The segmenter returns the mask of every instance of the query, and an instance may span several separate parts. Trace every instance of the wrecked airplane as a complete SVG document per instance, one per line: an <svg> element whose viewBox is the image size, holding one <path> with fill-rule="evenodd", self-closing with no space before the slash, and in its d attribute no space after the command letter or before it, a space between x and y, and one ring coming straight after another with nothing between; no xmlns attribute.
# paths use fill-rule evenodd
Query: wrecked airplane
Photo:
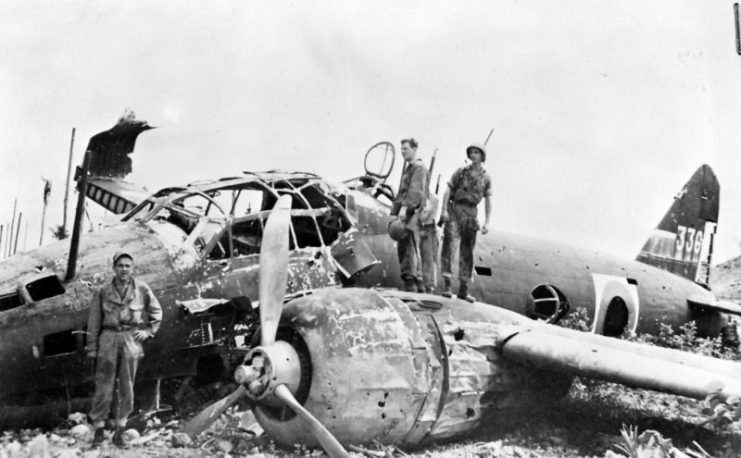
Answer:
<svg viewBox="0 0 741 458"><path fill-rule="evenodd" d="M741 368L737 363L570 330L533 320L495 306L415 293L350 288L324 290L283 303L288 271L288 236L290 196L282 196L269 220L261 255L260 284L260 339L236 369L234 377L239 386L235 392L205 409L184 426L184 432L195 437L244 395L252 401L255 417L267 433L281 445L320 445L331 458L349 456L342 444L399 444L412 447L432 441L449 440L467 434L484 422L507 421L513 412L528 406L541 406L565 395L575 375L702 399L715 392L722 397L741 395Z"/></svg>
<svg viewBox="0 0 741 458"><path fill-rule="evenodd" d="M666 251L664 241L646 247L646 252L676 257L692 268L681 276L650 265L653 261L624 261L578 249L495 231L480 239L472 291L486 303L499 305L520 315L480 304L466 309L456 301L347 287L400 287L395 246L387 234L389 201L394 191L385 183L393 168L394 146L383 142L370 150L380 160L366 160L366 175L335 185L311 173L253 172L161 190L150 196L122 180L131 167L110 165L131 153L137 136L150 126L130 118L121 123L139 123L137 128L116 127L92 138L88 158L79 175L84 196L123 216L120 223L83 235L77 225L71 246L63 241L21 253L0 263L0 400L0 424L36 423L52 410L83 409L92 392L92 367L85 356L87 303L97 287L108 280L112 253L124 249L136 258L135 275L151 286L165 313L158 337L147 344L138 379L143 382L177 380L184 391L195 378L203 383L220 379L241 363L257 344L261 303L258 277L263 269L260 254L266 234L266 222L279 198L290 195L285 290L286 312L327 300L348 316L325 316L330 321L366 323L360 308L378 309L378 316L402 313L386 336L421 359L403 360L418 365L426 360L437 371L421 382L449 386L453 378L470 370L463 361L452 362L444 353L457 342L476 337L474 322L504 321L535 326L526 317L556 323L576 307L588 309L593 333L616 336L626 331L655 332L660 321L676 325L697 319L704 334L715 335L721 330L724 312L738 313L736 304L722 303L695 279L701 265L708 262L711 237L692 236L694 246ZM710 168L704 165L692 178L667 215L681 215L662 226L661 240L667 239L671 226L715 228L719 187ZM504 335L487 324L480 330L493 347L473 359L495 379L501 368L486 365L499 348ZM371 348L379 335L368 329L356 338ZM119 145L109 160L93 160L96 151L108 151L107 145ZM429 404L425 422L437 422L442 411ZM451 316L450 329L423 316ZM300 404L310 399L294 392ZM357 297L359 302L340 303L350 297ZM420 316L417 326L408 318ZM414 393L427 393L422 385Z"/></svg>

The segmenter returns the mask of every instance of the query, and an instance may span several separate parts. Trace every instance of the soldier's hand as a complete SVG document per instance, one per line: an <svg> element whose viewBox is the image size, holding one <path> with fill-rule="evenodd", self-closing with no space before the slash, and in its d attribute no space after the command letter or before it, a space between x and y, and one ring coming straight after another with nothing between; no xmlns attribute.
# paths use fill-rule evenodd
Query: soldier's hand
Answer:
<svg viewBox="0 0 741 458"><path fill-rule="evenodd" d="M485 223L481 229L481 233L483 234L487 234L489 230L487 225Z"/></svg>
<svg viewBox="0 0 741 458"><path fill-rule="evenodd" d="M135 330L133 334L135 340L139 342L141 342L153 336L148 331L142 330Z"/></svg>
<svg viewBox="0 0 741 458"><path fill-rule="evenodd" d="M97 358L97 351L93 350L89 350L87 353L87 357L91 359L93 359Z"/></svg>

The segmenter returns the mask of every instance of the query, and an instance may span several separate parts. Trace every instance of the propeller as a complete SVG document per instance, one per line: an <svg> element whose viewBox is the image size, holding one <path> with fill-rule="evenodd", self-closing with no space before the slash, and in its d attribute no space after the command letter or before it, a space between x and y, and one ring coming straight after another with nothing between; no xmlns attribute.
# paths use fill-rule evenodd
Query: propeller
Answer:
<svg viewBox="0 0 741 458"><path fill-rule="evenodd" d="M290 195L283 195L278 200L268 218L263 234L260 255L259 286L259 307L261 331L260 346L251 350L245 359L248 363L239 366L235 372L235 379L240 385L234 392L210 405L187 423L182 430L192 439L210 426L215 420L244 395L256 401L272 395L291 409L303 420L330 458L344 458L349 457L348 453L331 433L308 411L296 400L292 391L296 389L300 378L297 353L288 343L275 340L283 308L283 301L287 287L288 257L288 245L292 199Z"/></svg>

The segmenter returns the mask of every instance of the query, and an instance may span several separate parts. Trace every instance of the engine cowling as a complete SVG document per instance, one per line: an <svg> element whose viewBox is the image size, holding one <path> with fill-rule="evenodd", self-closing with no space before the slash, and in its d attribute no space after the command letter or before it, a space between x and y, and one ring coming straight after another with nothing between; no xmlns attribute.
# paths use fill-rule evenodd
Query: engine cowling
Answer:
<svg viewBox="0 0 741 458"><path fill-rule="evenodd" d="M507 324L515 324L527 319L513 313L492 307L433 296L361 289L343 289L325 291L289 302L284 309L278 338L288 340L300 355L300 381L292 389L297 399L342 443L397 443L413 445L428 441L445 439L469 432L482 423L508 418L507 411L557 398L554 394L563 394L571 383L571 378L526 368L503 360L497 348L498 338ZM261 404L255 408L255 416L267 433L282 445L317 443L300 418L287 409Z"/></svg>

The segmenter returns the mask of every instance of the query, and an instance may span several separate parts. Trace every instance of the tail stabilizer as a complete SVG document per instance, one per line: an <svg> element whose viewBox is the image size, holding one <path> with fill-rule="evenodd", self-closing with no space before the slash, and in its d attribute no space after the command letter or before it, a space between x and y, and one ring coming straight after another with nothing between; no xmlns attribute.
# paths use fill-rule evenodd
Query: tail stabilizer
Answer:
<svg viewBox="0 0 741 458"><path fill-rule="evenodd" d="M642 248L636 260L643 263L657 267L701 284L708 284L712 257L713 239L717 228L719 207L720 185L712 169L706 163L696 171L675 197L671 206Z"/></svg>

